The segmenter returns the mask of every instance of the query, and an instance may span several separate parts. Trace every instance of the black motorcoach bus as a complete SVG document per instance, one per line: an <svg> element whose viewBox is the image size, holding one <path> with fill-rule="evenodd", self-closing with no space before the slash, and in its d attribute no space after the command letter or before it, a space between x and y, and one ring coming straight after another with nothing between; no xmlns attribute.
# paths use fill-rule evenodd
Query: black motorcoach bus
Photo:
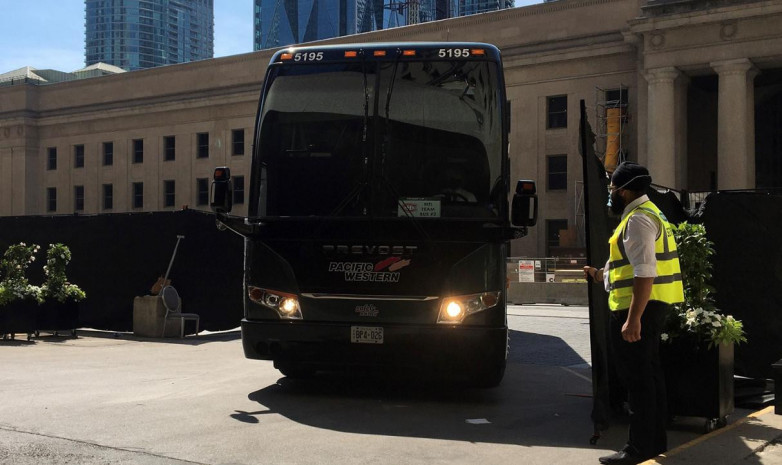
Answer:
<svg viewBox="0 0 782 465"><path fill-rule="evenodd" d="M511 212L508 146L509 114L499 49L482 43L377 43L283 49L274 55L267 69L256 120L247 217L231 216L231 181L228 167L216 168L210 200L219 225L242 235L245 241L244 273L245 307L241 326L244 351L247 358L270 360L285 376L307 376L319 370L350 366L411 369L418 367L449 379L464 379L481 386L496 386L503 377L508 350L506 259L511 239L524 236L537 217L537 200L533 181L518 181Z"/></svg>

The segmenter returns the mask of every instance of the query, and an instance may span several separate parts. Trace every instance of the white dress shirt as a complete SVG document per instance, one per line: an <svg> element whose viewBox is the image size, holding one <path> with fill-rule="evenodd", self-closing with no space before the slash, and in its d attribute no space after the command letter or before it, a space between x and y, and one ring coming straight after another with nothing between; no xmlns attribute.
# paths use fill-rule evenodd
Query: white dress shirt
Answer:
<svg viewBox="0 0 782 465"><path fill-rule="evenodd" d="M622 238L627 258L633 268L634 277L657 277L657 264L655 250L655 243L661 232L661 224L646 213L635 213L629 219ZM622 220L640 204L649 200L647 195L643 195L627 205L622 213ZM604 288L609 291L609 259L606 263L604 271Z"/></svg>

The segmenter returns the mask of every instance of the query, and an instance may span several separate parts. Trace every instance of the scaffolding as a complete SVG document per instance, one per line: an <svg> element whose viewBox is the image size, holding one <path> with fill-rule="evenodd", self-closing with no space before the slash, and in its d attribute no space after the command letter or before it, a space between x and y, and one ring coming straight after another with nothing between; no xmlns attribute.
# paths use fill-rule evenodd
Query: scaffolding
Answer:
<svg viewBox="0 0 782 465"><path fill-rule="evenodd" d="M607 89L595 87L595 113L593 130L595 135L594 149L596 156L600 159L609 175L614 171L616 166L626 159L626 133L629 116L628 109L628 87L621 84L617 88ZM579 246L584 246L586 242L586 220L584 186L584 181L577 181L575 185L574 196L575 227Z"/></svg>
<svg viewBox="0 0 782 465"><path fill-rule="evenodd" d="M612 173L617 165L625 160L627 154L625 141L628 117L628 90L627 86L620 84L618 88L608 89L595 87L595 153L601 160L607 172Z"/></svg>
<svg viewBox="0 0 782 465"><path fill-rule="evenodd" d="M584 181L576 181L575 186L574 210L575 212L575 225L577 237L577 243L579 247L586 247L586 217L585 206L584 185Z"/></svg>

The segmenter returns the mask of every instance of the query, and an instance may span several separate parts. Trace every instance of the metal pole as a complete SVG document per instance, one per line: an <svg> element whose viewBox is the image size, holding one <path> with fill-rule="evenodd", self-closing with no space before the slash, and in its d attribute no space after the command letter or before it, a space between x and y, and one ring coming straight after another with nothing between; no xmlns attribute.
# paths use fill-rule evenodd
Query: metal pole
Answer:
<svg viewBox="0 0 782 465"><path fill-rule="evenodd" d="M174 251L173 253L164 278L164 285L167 280L175 258L177 251L178 245L181 239L182 239L186 236L183 235L177 235L177 241L175 245Z"/></svg>

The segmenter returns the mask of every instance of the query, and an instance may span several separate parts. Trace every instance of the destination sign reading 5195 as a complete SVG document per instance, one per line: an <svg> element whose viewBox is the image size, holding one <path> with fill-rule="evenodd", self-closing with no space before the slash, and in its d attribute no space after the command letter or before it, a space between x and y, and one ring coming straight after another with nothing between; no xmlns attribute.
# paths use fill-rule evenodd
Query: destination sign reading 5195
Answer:
<svg viewBox="0 0 782 465"><path fill-rule="evenodd" d="M301 61L310 61L308 62L317 61L322 61L324 57L322 50L321 52L296 52L293 56L294 61L298 62Z"/></svg>
<svg viewBox="0 0 782 465"><path fill-rule="evenodd" d="M466 58L471 56L470 49L466 48L440 48L437 55L441 58Z"/></svg>

